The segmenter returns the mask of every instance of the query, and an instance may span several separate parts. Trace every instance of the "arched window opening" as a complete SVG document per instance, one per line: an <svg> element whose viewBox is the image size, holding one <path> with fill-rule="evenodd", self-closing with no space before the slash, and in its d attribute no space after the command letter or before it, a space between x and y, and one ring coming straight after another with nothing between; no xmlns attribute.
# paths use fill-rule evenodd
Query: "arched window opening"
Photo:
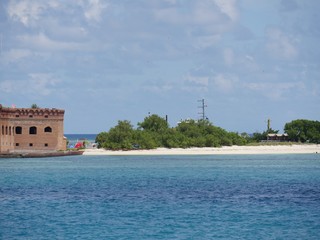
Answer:
<svg viewBox="0 0 320 240"><path fill-rule="evenodd" d="M21 126L17 126L15 129L15 134L22 134L22 127Z"/></svg>
<svg viewBox="0 0 320 240"><path fill-rule="evenodd" d="M52 132L52 128L48 126L48 127L45 128L44 131L45 132L51 133Z"/></svg>
<svg viewBox="0 0 320 240"><path fill-rule="evenodd" d="M30 134L34 135L37 134L37 128L35 127L30 127L29 131L29 135Z"/></svg>
<svg viewBox="0 0 320 240"><path fill-rule="evenodd" d="M4 135L4 126L2 126L2 135Z"/></svg>
<svg viewBox="0 0 320 240"><path fill-rule="evenodd" d="M9 135L11 135L11 126L9 126Z"/></svg>
<svg viewBox="0 0 320 240"><path fill-rule="evenodd" d="M8 135L8 126L6 126L6 135Z"/></svg>

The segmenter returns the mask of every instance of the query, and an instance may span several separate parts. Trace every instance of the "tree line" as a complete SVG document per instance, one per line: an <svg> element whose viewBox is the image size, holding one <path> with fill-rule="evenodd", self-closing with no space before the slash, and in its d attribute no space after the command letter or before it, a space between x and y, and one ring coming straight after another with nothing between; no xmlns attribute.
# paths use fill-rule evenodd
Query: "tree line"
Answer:
<svg viewBox="0 0 320 240"><path fill-rule="evenodd" d="M97 135L96 140L98 147L114 150L124 149L129 150L136 148L143 149L152 149L160 147L171 148L207 147L215 147L237 145L242 145L246 144L246 139L233 132L229 132L219 127L217 127L207 120L186 120L179 122L176 127L170 128L169 125L165 119L155 114L153 114L145 118L143 122L139 122L137 128L134 128L130 121L118 121L118 124L107 132L102 132Z"/></svg>
<svg viewBox="0 0 320 240"><path fill-rule="evenodd" d="M285 124L284 129L284 133L288 134L288 141L290 142L311 143L320 143L320 122L318 121L309 120L301 119L297 119ZM258 132L254 133L251 140L254 142L259 142L267 139L267 135L273 133L277 134L280 130L274 130L271 128L261 133Z"/></svg>
<svg viewBox="0 0 320 240"><path fill-rule="evenodd" d="M171 128L165 119L155 114L145 117L143 121L138 123L136 129L129 120L118 121L117 125L113 127L107 132L102 132L97 135L96 140L98 147L113 150L151 149L162 147L169 148L209 147L216 147L236 145L245 145L249 143L262 141L267 139L267 134L272 133L278 133L278 130L269 129L261 133L255 133L251 136L246 133L229 132L219 127L215 126L208 120L196 120L190 119L179 122L176 127ZM289 141L295 141L316 143L320 143L320 122L307 120L296 120L285 124L284 130L288 135Z"/></svg>
<svg viewBox="0 0 320 240"><path fill-rule="evenodd" d="M298 119L293 121L289 123L286 123L284 127L284 131L288 134L289 139L292 141L301 142L320 143L320 123L319 121L315 121L302 119Z"/></svg>

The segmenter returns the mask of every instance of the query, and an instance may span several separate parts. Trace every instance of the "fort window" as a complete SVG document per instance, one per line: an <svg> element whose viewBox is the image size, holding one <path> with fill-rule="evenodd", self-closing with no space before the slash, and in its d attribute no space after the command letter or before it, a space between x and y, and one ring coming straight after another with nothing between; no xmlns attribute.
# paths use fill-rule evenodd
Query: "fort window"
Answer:
<svg viewBox="0 0 320 240"><path fill-rule="evenodd" d="M33 118L33 115L29 115L29 118Z"/></svg>
<svg viewBox="0 0 320 240"><path fill-rule="evenodd" d="M17 126L15 129L15 133L18 134L22 134L22 127L21 126Z"/></svg>
<svg viewBox="0 0 320 240"><path fill-rule="evenodd" d="M16 115L17 118L19 118L19 115Z"/></svg>
<svg viewBox="0 0 320 240"><path fill-rule="evenodd" d="M48 118L48 115L45 115L45 118Z"/></svg>
<svg viewBox="0 0 320 240"><path fill-rule="evenodd" d="M4 135L4 126L2 126L2 135Z"/></svg>
<svg viewBox="0 0 320 240"><path fill-rule="evenodd" d="M33 147L33 143L29 143L29 146L32 147Z"/></svg>
<svg viewBox="0 0 320 240"><path fill-rule="evenodd" d="M45 143L44 146L47 147L48 147L48 143Z"/></svg>
<svg viewBox="0 0 320 240"><path fill-rule="evenodd" d="M6 126L6 133L4 134L8 135L8 126Z"/></svg>
<svg viewBox="0 0 320 240"><path fill-rule="evenodd" d="M9 135L11 135L11 125L9 128Z"/></svg>
<svg viewBox="0 0 320 240"><path fill-rule="evenodd" d="M17 143L14 145L18 147L19 145L19 143Z"/></svg>
<svg viewBox="0 0 320 240"><path fill-rule="evenodd" d="M52 132L52 128L50 127L46 127L44 130L44 132L48 132L51 133Z"/></svg>
<svg viewBox="0 0 320 240"><path fill-rule="evenodd" d="M29 135L30 134L34 135L37 134L37 128L35 127L30 127L29 131Z"/></svg>

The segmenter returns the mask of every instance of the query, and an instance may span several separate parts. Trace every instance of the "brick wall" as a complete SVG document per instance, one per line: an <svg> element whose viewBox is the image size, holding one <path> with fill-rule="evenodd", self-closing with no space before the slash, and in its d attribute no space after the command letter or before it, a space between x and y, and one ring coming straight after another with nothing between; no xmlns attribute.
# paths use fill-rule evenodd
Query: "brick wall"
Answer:
<svg viewBox="0 0 320 240"><path fill-rule="evenodd" d="M0 152L25 151L50 150L66 150L66 141L64 138L63 120L64 122L64 110L41 108L34 109L30 108L6 108L0 107Z"/></svg>

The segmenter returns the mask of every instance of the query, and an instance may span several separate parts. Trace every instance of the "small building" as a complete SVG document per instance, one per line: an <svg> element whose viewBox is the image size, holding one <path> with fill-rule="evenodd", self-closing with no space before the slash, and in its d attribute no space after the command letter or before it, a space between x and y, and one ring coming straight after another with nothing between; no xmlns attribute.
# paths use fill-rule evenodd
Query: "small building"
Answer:
<svg viewBox="0 0 320 240"><path fill-rule="evenodd" d="M28 152L31 151L53 151L66 150L66 144L67 140L64 136L64 110L52 108L53 109L45 108L9 108L0 106L0 153Z"/></svg>
<svg viewBox="0 0 320 240"><path fill-rule="evenodd" d="M268 134L267 137L267 141L272 141L279 142L288 141L288 134Z"/></svg>

